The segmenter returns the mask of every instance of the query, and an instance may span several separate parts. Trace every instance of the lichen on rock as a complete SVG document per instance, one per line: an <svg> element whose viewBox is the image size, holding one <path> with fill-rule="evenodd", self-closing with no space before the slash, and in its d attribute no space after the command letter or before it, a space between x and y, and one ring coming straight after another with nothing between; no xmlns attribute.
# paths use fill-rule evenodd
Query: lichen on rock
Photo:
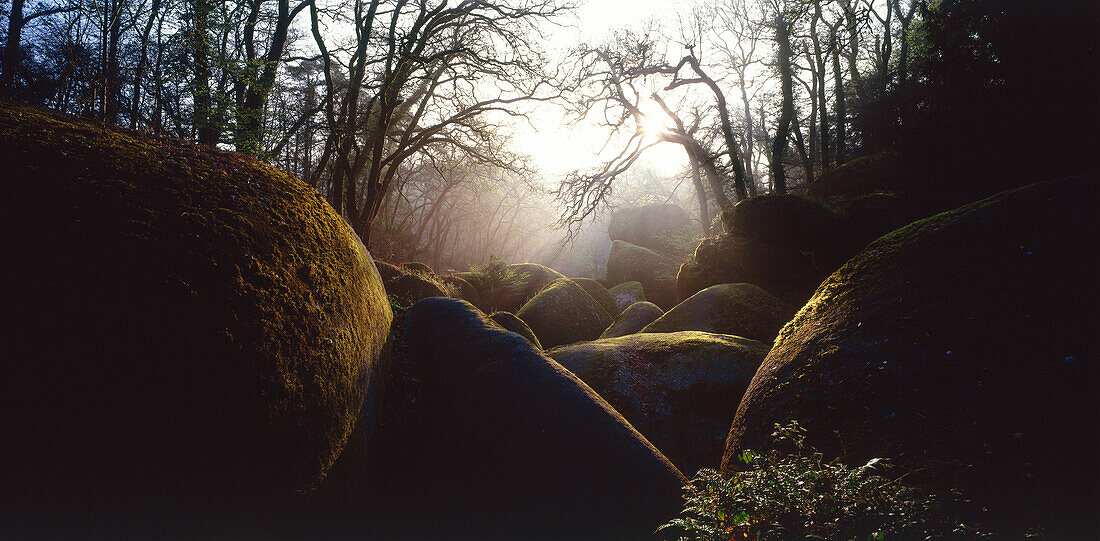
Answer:
<svg viewBox="0 0 1100 541"><path fill-rule="evenodd" d="M671 333L637 334L550 349L547 353L593 388L688 475L703 467L714 467L719 463L730 423L744 391L768 349L767 345L746 338L691 331Z"/></svg>

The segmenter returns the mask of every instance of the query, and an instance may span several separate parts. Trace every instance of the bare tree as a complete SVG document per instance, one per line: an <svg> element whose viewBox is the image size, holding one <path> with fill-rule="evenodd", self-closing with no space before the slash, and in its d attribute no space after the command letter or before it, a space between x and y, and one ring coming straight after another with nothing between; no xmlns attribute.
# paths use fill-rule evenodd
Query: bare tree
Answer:
<svg viewBox="0 0 1100 541"><path fill-rule="evenodd" d="M313 1L310 6L312 32L323 59L326 84L330 96L325 111L330 132L326 148L315 174L330 171L330 202L346 215L365 242L369 242L371 227L399 169L405 159L432 145L452 145L462 150L469 159L513 169L521 165L515 156L505 151L488 114L518 115L517 106L523 102L552 99L551 79L544 74L544 64L530 35L534 25L563 11L551 0L534 0L509 4L479 0L466 0L454 6L399 0L387 6L379 0L354 0L352 14L356 40L350 53L341 58L325 42L320 26L320 10ZM346 65L345 87L338 92L335 82L337 59Z"/></svg>
<svg viewBox="0 0 1100 541"><path fill-rule="evenodd" d="M266 36L267 52L258 52L258 43L261 39L257 34L258 21L265 4L264 0L247 0L247 13L243 26L242 47L243 51L242 68L235 84L236 104L235 108L236 126L234 141L237 151L257 155L261 148L263 114L279 68L283 60L291 24L300 12L311 5L311 0L302 0L291 7L289 0L278 0L271 32Z"/></svg>
<svg viewBox="0 0 1100 541"><path fill-rule="evenodd" d="M739 199L747 197L746 176L724 93L715 80L706 73L690 45L687 53L676 65L668 65L656 52L657 46L649 35L624 32L602 47L582 46L576 50L578 95L572 100L578 120L596 114L609 131L609 142L616 137L625 137L619 152L593 170L585 173L574 171L563 180L556 194L564 206L561 223L572 228L594 213L610 194L614 179L625 172L650 148L662 142L671 142L683 146L691 165L700 169L720 210L729 211L734 204L726 193L727 180L715 162L723 155L729 157L735 195ZM665 92L696 84L705 85L714 97L724 149L716 153L705 146L695 137L697 126L688 128L677 113L659 93L651 90L654 78L661 78ZM641 110L646 99L656 105L662 113L647 114ZM665 124L658 130L646 129L655 124Z"/></svg>

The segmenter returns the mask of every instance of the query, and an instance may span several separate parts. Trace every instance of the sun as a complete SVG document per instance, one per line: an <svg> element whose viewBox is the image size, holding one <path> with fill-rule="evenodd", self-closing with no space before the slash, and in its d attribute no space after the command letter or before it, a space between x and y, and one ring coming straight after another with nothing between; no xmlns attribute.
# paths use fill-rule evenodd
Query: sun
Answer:
<svg viewBox="0 0 1100 541"><path fill-rule="evenodd" d="M651 99L644 99L639 103L638 108L641 115L638 121L638 129L647 136L655 137L659 137L670 132L672 128L672 122L668 115L665 113L657 102Z"/></svg>

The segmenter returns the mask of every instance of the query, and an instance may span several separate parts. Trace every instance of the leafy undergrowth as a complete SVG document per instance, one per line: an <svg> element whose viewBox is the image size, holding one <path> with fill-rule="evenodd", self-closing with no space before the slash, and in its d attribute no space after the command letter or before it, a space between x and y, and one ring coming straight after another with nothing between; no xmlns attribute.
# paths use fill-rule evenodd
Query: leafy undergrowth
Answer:
<svg viewBox="0 0 1100 541"><path fill-rule="evenodd" d="M728 478L711 469L701 469L685 488L685 503L683 513L658 530L677 535L679 540L723 541L737 540L840 539L876 540L895 539L981 539L984 534L947 516L935 498L903 483L903 476L894 480L883 476L891 468L885 459L876 458L855 469L840 463L824 461L822 454L805 442L805 429L793 421L786 425L777 424L772 437L778 447L793 451L784 455L761 455L747 449L740 457L747 469Z"/></svg>
<svg viewBox="0 0 1100 541"><path fill-rule="evenodd" d="M483 265L472 265L466 277L467 281L471 283L485 299L488 305L492 305L491 300L505 298L518 293L525 285L523 277L509 267L508 262L491 253L489 262Z"/></svg>

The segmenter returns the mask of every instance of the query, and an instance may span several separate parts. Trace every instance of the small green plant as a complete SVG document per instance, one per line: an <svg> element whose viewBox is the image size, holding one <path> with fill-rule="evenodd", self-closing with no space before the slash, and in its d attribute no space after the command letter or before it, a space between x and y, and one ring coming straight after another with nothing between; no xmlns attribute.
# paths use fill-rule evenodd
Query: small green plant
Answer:
<svg viewBox="0 0 1100 541"><path fill-rule="evenodd" d="M523 280L506 262L491 253L489 262L483 265L472 265L467 279L478 291L482 295L483 299L490 300L500 299L517 293L523 285Z"/></svg>
<svg viewBox="0 0 1100 541"><path fill-rule="evenodd" d="M677 533L680 540L726 541L730 540L841 539L875 540L896 539L973 539L979 535L947 519L936 501L919 490L882 476L890 467L885 459L876 458L857 468L850 468L838 462L826 462L818 451L806 443L804 429L793 421L786 425L776 424L772 437L778 447L795 449L794 453L762 455L747 449L739 458L748 468L727 478L712 469L701 469L685 488L685 505L682 514L659 529Z"/></svg>

